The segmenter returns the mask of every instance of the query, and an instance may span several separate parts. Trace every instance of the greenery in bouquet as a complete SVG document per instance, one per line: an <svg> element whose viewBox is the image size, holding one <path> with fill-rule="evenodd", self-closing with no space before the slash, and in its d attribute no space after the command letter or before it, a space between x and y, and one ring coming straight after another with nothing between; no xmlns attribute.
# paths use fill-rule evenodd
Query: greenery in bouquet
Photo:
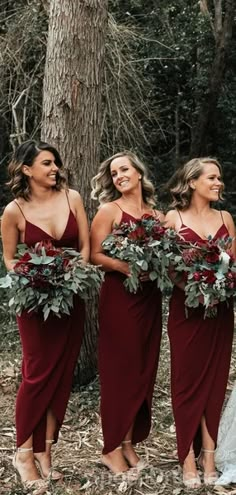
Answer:
<svg viewBox="0 0 236 495"><path fill-rule="evenodd" d="M79 252L72 248L60 248L54 247L51 241L44 241L36 244L34 247L28 247L23 244L18 245L16 258L13 262L13 269L8 272L6 276L0 279L0 288L8 289L9 293L9 306L17 315L21 315L22 311L27 310L28 312L41 310L45 321L51 312L59 317L63 314L69 314L73 304L74 295L78 294L81 298L85 299L89 297L90 289L98 290L103 278L103 274L99 268L93 265L84 262Z"/></svg>
<svg viewBox="0 0 236 495"><path fill-rule="evenodd" d="M129 223L123 222L118 226L113 229L112 233L108 235L102 244L104 252L110 257L125 261L129 264L130 276L125 279L124 284L129 292L136 293L141 286L140 275L146 272L149 276L149 280L156 281L157 285L162 291L167 290L172 286L168 273L169 262L171 255L170 251L171 241L171 236L168 236L168 232L159 220L149 215L143 215L141 219L138 219Z"/></svg>
<svg viewBox="0 0 236 495"><path fill-rule="evenodd" d="M179 272L181 280L185 281L185 293L186 297L185 302L186 307L194 308L198 307L201 302L204 307L204 317L215 317L217 314L217 303L226 301L235 294L236 284L236 261L231 254L230 249L232 242L232 238L228 237L224 237L216 240L209 236L207 240L193 244L183 242L180 238L176 241L172 263L175 272Z"/></svg>

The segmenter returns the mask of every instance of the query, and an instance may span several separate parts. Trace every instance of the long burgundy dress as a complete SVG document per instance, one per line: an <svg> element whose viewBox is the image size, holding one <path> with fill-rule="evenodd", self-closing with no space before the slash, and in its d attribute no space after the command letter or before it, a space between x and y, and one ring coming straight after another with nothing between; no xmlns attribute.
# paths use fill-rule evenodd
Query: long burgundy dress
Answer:
<svg viewBox="0 0 236 495"><path fill-rule="evenodd" d="M59 430L63 420L71 389L74 370L81 346L84 325L85 311L84 302L76 295L70 316L64 315L60 318L51 314L44 323L42 313L24 311L17 319L23 350L22 373L22 381L17 395L16 406L16 420L17 448L22 444L33 434L33 452L45 452L46 418L48 408L52 411L57 420L57 425L54 440L57 441ZM72 247L78 249L78 230L76 218L70 209L67 225L60 240L54 239L40 228L26 220L25 235L25 242L29 247L37 242L50 239L55 247Z"/></svg>
<svg viewBox="0 0 236 495"><path fill-rule="evenodd" d="M184 291L175 286L170 303L168 330L171 348L171 382L173 411L175 420L179 461L183 463L189 451L192 441L196 456L199 455L202 444L200 422L203 415L205 416L207 427L210 435L216 444L221 411L225 395L230 363L234 323L233 302L219 304L216 318L204 318L204 306L188 309L188 319L185 314L185 300ZM181 233L185 240L194 243L203 241L194 231L182 224ZM223 223L214 238L218 238L229 235L227 227Z"/></svg>
<svg viewBox="0 0 236 495"><path fill-rule="evenodd" d="M151 423L151 408L153 391L158 364L161 336L162 323L161 318L161 294L157 287L155 282L144 282L141 289L135 294L127 292L123 284L125 277L121 273L115 271L106 273L100 296L99 315L99 325L100 329L99 342L99 368L101 392L101 414L104 443L103 454L109 453L119 446L133 423L134 424L132 442L136 443L145 439L149 434ZM123 211L121 222L128 222L136 220L132 216Z"/></svg>

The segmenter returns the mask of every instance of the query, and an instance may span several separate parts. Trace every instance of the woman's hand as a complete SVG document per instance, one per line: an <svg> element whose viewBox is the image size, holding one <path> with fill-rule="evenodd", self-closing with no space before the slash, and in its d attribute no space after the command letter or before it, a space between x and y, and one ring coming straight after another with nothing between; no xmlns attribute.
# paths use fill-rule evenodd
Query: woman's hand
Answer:
<svg viewBox="0 0 236 495"><path fill-rule="evenodd" d="M130 272L129 265L127 262L121 260L115 259L114 270L117 271L118 271L128 277L130 276Z"/></svg>
<svg viewBox="0 0 236 495"><path fill-rule="evenodd" d="M145 282L150 281L149 274L149 272L147 271L142 271L139 276L139 278L141 282Z"/></svg>

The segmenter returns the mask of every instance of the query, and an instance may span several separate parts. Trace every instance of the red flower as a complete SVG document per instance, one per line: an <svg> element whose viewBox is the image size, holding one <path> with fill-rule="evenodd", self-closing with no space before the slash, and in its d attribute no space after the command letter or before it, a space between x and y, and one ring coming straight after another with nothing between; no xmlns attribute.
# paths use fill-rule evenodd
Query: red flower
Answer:
<svg viewBox="0 0 236 495"><path fill-rule="evenodd" d="M213 270L203 270L202 272L202 276L204 277L206 282L210 284L213 284L214 283L216 279L215 274Z"/></svg>
<svg viewBox="0 0 236 495"><path fill-rule="evenodd" d="M14 269L19 266L23 264L28 262L31 258L31 257L30 253L26 252L22 257L18 260L14 266Z"/></svg>
<svg viewBox="0 0 236 495"><path fill-rule="evenodd" d="M200 252L197 248L191 248L187 249L184 249L182 253L182 256L184 261L187 266L190 266L195 262L201 259L202 256Z"/></svg>
<svg viewBox="0 0 236 495"><path fill-rule="evenodd" d="M40 255L42 253L42 249L44 248L47 256L56 256L57 254L61 254L62 250L59 248L55 248L50 240L47 240L43 241L36 243L34 249L33 247L33 252Z"/></svg>
<svg viewBox="0 0 236 495"><path fill-rule="evenodd" d="M164 234L166 230L161 224L156 224L158 225L154 225L152 233L153 237L155 240L159 240Z"/></svg>
<svg viewBox="0 0 236 495"><path fill-rule="evenodd" d="M218 247L219 246L212 245L208 253L206 254L205 259L207 263L213 264L218 262L219 260L220 251Z"/></svg>
<svg viewBox="0 0 236 495"><path fill-rule="evenodd" d="M137 241L145 241L147 236L145 228L142 226L137 226L134 231L129 232L128 237L130 240Z"/></svg>
<svg viewBox="0 0 236 495"><path fill-rule="evenodd" d="M202 277L202 276L201 272L195 272L193 275L193 277L195 281L200 281Z"/></svg>
<svg viewBox="0 0 236 495"><path fill-rule="evenodd" d="M23 275L27 275L32 268L32 266L25 264L21 263L17 263L13 268L15 273Z"/></svg>

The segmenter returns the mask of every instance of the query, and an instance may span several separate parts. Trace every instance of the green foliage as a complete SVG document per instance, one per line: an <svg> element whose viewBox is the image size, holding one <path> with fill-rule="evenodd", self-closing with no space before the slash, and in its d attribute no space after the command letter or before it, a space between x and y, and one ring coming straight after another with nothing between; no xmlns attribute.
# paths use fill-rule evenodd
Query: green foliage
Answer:
<svg viewBox="0 0 236 495"><path fill-rule="evenodd" d="M152 169L158 187L167 180L178 166L188 159L191 145L193 130L199 115L199 109L207 93L216 46L213 32L214 16L214 2L208 2L209 12L202 12L198 0L145 1L141 0L111 0L109 4L110 12L107 34L103 99L103 115L101 149L102 159L115 152L126 148L133 149ZM0 162L5 165L12 146L20 139L31 136L40 137L42 88L46 47L47 17L40 0L33 0L29 2L8 0L1 12L0 19L0 132ZM220 90L215 116L208 128L206 154L216 156L223 164L226 189L230 194L226 199L225 207L236 214L236 201L234 193L236 184L235 166L236 152L236 33L234 29L223 85ZM4 165L0 170L0 184L7 179ZM15 118L12 109L24 90L25 92L17 104ZM4 189L0 205L6 203L6 193ZM226 7L226 0L222 0L223 14Z"/></svg>
<svg viewBox="0 0 236 495"><path fill-rule="evenodd" d="M1 290L0 305L0 349L6 349L13 350L18 346L19 340L17 332L16 327L15 317L11 317L8 307L8 290ZM6 270L2 258L2 247L0 241L0 278L6 274Z"/></svg>
<svg viewBox="0 0 236 495"><path fill-rule="evenodd" d="M47 19L40 0L33 0L29 3L22 0L15 1L10 0L1 7L0 20L0 117L0 184L5 183L7 178L6 167L12 148L20 142L30 136L40 136L40 129L44 60L46 47L45 40L47 28ZM9 199L9 193L4 186L0 199L0 210Z"/></svg>
<svg viewBox="0 0 236 495"><path fill-rule="evenodd" d="M101 284L103 278L103 274L98 267L84 262L80 253L71 248L55 248L49 241L44 243L37 243L34 248L29 248L23 244L18 245L17 257L13 270L9 271L6 276L0 279L0 288L4 289L8 289L9 302L9 306L17 315L21 315L23 310L27 310L28 312L41 310L45 321L51 313L59 317L65 314L69 315L74 302L74 297L77 293L82 299L87 299L90 294L90 290L98 290Z"/></svg>
<svg viewBox="0 0 236 495"><path fill-rule="evenodd" d="M204 14L200 9L199 1L172 0L167 2L163 0L146 2L142 0L124 0L122 10L120 0L113 0L111 8L117 21L141 30L145 43L140 42L137 46L136 58L140 61L138 70L143 70L145 79L152 88L146 95L146 106L152 109L158 121L158 126L146 119L143 123L144 132L149 137L149 145L142 150L147 162L154 164L154 168L157 184L165 183L179 165L188 159L191 143L193 129L198 117L200 106L206 95L215 51L215 41L213 33L214 11L213 3L208 2L209 12ZM218 102L215 119L210 124L208 135L208 147L207 154L217 157L223 165L226 190L231 193L236 190L236 177L235 173L236 149L236 61L236 36L234 32L227 64L227 69ZM226 197L225 207L236 215L236 196L231 194ZM223 10L227 2L222 2ZM165 196L160 195L162 200L166 200Z"/></svg>
<svg viewBox="0 0 236 495"><path fill-rule="evenodd" d="M150 216L144 216L140 219L136 219L130 223L122 223L110 234L106 238L103 242L102 246L107 255L113 258L128 262L130 275L124 279L124 285L129 292L136 293L138 289L142 287L142 276L146 271L150 280L155 280L159 289L163 291L173 287L168 275L168 271L170 255L169 251L171 243L171 237L159 221Z"/></svg>

